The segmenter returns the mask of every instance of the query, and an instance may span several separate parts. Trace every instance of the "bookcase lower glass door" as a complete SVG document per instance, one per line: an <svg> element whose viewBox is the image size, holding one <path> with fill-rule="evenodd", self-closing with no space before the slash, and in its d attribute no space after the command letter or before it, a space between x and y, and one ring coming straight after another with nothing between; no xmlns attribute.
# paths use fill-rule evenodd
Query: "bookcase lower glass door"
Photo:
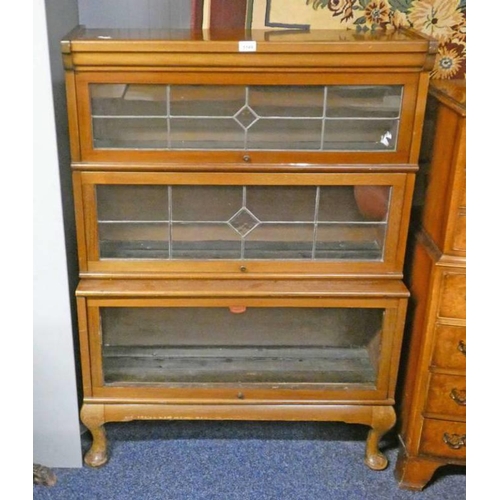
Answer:
<svg viewBox="0 0 500 500"><path fill-rule="evenodd" d="M319 397L335 398L340 391L343 398L374 397L387 396L387 383L393 341L401 336L395 330L397 310L393 304L371 304L368 298L365 306L359 301L330 302L306 300L299 304L295 301L228 299L215 300L187 299L180 301L125 299L109 301L105 299L89 301L88 314L91 327L90 339L93 380L98 382L96 390L104 395L146 393L160 390L169 395L181 397L185 389L198 391L201 397L211 398L215 390L219 397L244 398L247 388L257 400L271 390L276 398L289 397L291 393L300 398L302 393L318 391Z"/></svg>

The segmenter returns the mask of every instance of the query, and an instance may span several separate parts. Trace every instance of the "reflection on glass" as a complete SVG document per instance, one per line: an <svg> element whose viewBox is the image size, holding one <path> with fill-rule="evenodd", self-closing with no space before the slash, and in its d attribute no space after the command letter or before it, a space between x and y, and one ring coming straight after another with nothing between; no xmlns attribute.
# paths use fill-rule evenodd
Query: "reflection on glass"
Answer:
<svg viewBox="0 0 500 500"><path fill-rule="evenodd" d="M166 87L162 85L152 85L148 84L138 85L108 84L90 84L90 93L92 105L92 112L94 116L129 116L142 117L159 115L160 116L165 116L167 112L167 96Z"/></svg>
<svg viewBox="0 0 500 500"><path fill-rule="evenodd" d="M387 221L390 199L391 189L389 186L367 185L358 185L354 186L353 195L360 213L365 220L372 221Z"/></svg>
<svg viewBox="0 0 500 500"><path fill-rule="evenodd" d="M296 186L288 188L281 186L251 186L246 188L246 206L261 221L314 221L316 193L317 189L313 186L309 187Z"/></svg>
<svg viewBox="0 0 500 500"><path fill-rule="evenodd" d="M96 188L96 195L99 221L165 221L167 218L168 200L168 186L136 185L98 185Z"/></svg>
<svg viewBox="0 0 500 500"><path fill-rule="evenodd" d="M100 257L104 259L108 258L121 259L168 259L169 255L169 247L168 224L164 223L109 223L101 222L99 225L99 243Z"/></svg>
<svg viewBox="0 0 500 500"><path fill-rule="evenodd" d="M244 382L267 383L293 382L308 383L349 383L374 385L378 370L383 313L382 309L284 308L247 308L243 314L233 314L229 308L159 308L101 308L104 383L187 383L220 382L237 383Z"/></svg>
<svg viewBox="0 0 500 500"><path fill-rule="evenodd" d="M170 127L171 147L175 149L242 149L244 146L244 132L239 124L232 119L220 118L216 119L196 118L191 119L183 118L170 118Z"/></svg>
<svg viewBox="0 0 500 500"><path fill-rule="evenodd" d="M250 88L249 99L249 104L256 114L262 117L298 117L302 118L313 117L322 117L324 105L324 87L320 86L259 86Z"/></svg>
<svg viewBox="0 0 500 500"><path fill-rule="evenodd" d="M170 116L177 116L216 117L231 117L237 113L245 104L245 87L241 86L183 85L172 85L170 88Z"/></svg>
<svg viewBox="0 0 500 500"><path fill-rule="evenodd" d="M345 119L343 120L326 120L324 134L324 149L329 150L360 151L395 150L396 146L398 120L353 120Z"/></svg>
<svg viewBox="0 0 500 500"><path fill-rule="evenodd" d="M168 188L164 186L98 185L96 191L100 258L123 258L164 259L169 257L168 208Z"/></svg>
<svg viewBox="0 0 500 500"><path fill-rule="evenodd" d="M276 260L299 259L312 259L312 253L314 228L314 224L288 224L284 223L278 224L266 223L260 225L247 235L245 241L244 257L248 259L261 259Z"/></svg>
<svg viewBox="0 0 500 500"><path fill-rule="evenodd" d="M347 118L398 118L400 114L400 110L402 99L402 86L381 86L329 86L327 89L327 101L326 116L338 118L342 117Z"/></svg>
<svg viewBox="0 0 500 500"><path fill-rule="evenodd" d="M185 224L173 223L172 228L172 259L236 259L240 258L241 252L241 240L239 235L226 224L211 223L207 224L198 223L200 224L193 223Z"/></svg>
<svg viewBox="0 0 500 500"><path fill-rule="evenodd" d="M167 149L169 137L166 118L144 117L142 118L93 118L92 126L93 126L94 147L98 148L115 149Z"/></svg>
<svg viewBox="0 0 500 500"><path fill-rule="evenodd" d="M383 243L385 236L385 226L381 226L377 224L331 224L323 223L318 225L316 236L316 244L314 257L317 259L340 260L381 260L383 255Z"/></svg>
<svg viewBox="0 0 500 500"><path fill-rule="evenodd" d="M321 120L301 119L278 119L270 118L260 120L253 124L248 131L247 145L248 149L262 150L319 150L321 146L321 133L322 125Z"/></svg>
<svg viewBox="0 0 500 500"><path fill-rule="evenodd" d="M243 193L243 187L239 186L172 186L172 214L173 220L180 221L204 221L223 222L228 220L242 207Z"/></svg>
<svg viewBox="0 0 500 500"><path fill-rule="evenodd" d="M343 186L321 187L321 195L319 200L318 219L321 222L330 222L337 221L348 222L379 221L386 221L388 212L391 187L385 186L355 185L357 186Z"/></svg>

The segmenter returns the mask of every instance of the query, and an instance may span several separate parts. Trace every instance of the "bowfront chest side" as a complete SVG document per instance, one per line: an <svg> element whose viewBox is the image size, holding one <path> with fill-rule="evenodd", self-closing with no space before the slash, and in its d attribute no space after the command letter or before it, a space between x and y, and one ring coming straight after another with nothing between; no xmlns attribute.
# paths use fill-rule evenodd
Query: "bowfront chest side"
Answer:
<svg viewBox="0 0 500 500"><path fill-rule="evenodd" d="M62 43L67 86L80 273L77 293L84 400L80 416L94 438L84 461L94 467L107 462L105 422L139 419L337 420L369 425L365 461L374 471L385 468L388 460L379 450L379 439L395 424L394 395L408 294L401 277L429 76L436 44L410 31L289 33L198 33L178 31L89 30L79 26Z"/></svg>
<svg viewBox="0 0 500 500"><path fill-rule="evenodd" d="M446 464L465 465L466 453L466 178L466 92L465 81L450 81L437 81L431 83L426 131L433 140L429 148L423 148L422 163L428 162L428 168L424 169L426 182L425 198L421 216L416 218L411 233L411 258L408 275L410 288L415 304L409 336L408 360L405 364L400 433L401 448L395 474L402 488L422 490L439 467Z"/></svg>

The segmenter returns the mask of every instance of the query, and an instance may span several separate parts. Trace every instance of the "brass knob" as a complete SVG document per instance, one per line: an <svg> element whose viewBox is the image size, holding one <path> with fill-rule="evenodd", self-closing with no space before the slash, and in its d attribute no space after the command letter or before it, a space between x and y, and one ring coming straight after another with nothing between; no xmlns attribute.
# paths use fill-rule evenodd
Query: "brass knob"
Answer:
<svg viewBox="0 0 500 500"><path fill-rule="evenodd" d="M245 155L244 154L243 159L246 162L250 162L251 160L251 159L250 155Z"/></svg>
<svg viewBox="0 0 500 500"><path fill-rule="evenodd" d="M461 448L466 446L466 435L452 434L444 433L443 438L443 440L448 447L452 449L457 450Z"/></svg>
<svg viewBox="0 0 500 500"><path fill-rule="evenodd" d="M247 267L245 266L240 266L240 271L243 272L247 272Z"/></svg>
<svg viewBox="0 0 500 500"><path fill-rule="evenodd" d="M464 340L460 340L457 347L458 351L466 355L466 344Z"/></svg>
<svg viewBox="0 0 500 500"><path fill-rule="evenodd" d="M453 388L450 393L450 398L459 405L462 406L466 406L466 391Z"/></svg>
<svg viewBox="0 0 500 500"><path fill-rule="evenodd" d="M237 395L237 398L240 399L244 399L244 394L241 392L240 391Z"/></svg>

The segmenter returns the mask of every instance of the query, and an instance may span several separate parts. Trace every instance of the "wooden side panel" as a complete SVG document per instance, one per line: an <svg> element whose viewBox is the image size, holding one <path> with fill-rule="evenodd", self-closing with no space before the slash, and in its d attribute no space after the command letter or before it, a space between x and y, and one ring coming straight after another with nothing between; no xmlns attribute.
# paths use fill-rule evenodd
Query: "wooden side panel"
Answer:
<svg viewBox="0 0 500 500"><path fill-rule="evenodd" d="M85 273L88 269L87 262L88 264L87 246L85 224L85 212L83 200L83 195L81 179L81 172L73 172L72 180L73 184L74 201L77 244L79 268L80 273Z"/></svg>
<svg viewBox="0 0 500 500"><path fill-rule="evenodd" d="M414 163L418 162L422 137L422 129L424 121L426 104L426 97L428 92L429 82L429 73L421 73L419 79L417 105L414 113L413 134L411 148L409 158L409 163Z"/></svg>
<svg viewBox="0 0 500 500"><path fill-rule="evenodd" d="M77 98L75 75L74 71L67 70L65 73L65 83L69 131L71 160L76 162L81 160L80 143L79 124Z"/></svg>
<svg viewBox="0 0 500 500"><path fill-rule="evenodd" d="M77 310L79 333L79 345L81 365L84 397L92 397L93 391L91 372L91 362L89 346L89 334L90 334L88 325L87 316L86 299L82 297L77 297Z"/></svg>
<svg viewBox="0 0 500 500"><path fill-rule="evenodd" d="M425 229L443 252L452 255L465 255L465 208L463 204L465 189L465 119L459 116L449 108L441 106L438 110L436 125L436 136L431 163L422 224ZM457 244L453 242L458 237ZM463 219L458 218L463 215Z"/></svg>
<svg viewBox="0 0 500 500"><path fill-rule="evenodd" d="M423 244L412 242L414 255L411 265L412 272L409 278L410 282L409 286L411 294L406 336L403 352L402 393L400 397L401 408L400 413L401 426L400 433L404 440L406 448L409 454L416 454L418 448L420 414L427 385L427 379L425 375L427 371L428 353L432 347L428 337L428 324L432 319L436 307L432 303L432 282L434 278L435 268L434 263Z"/></svg>
<svg viewBox="0 0 500 500"><path fill-rule="evenodd" d="M453 188L450 204L450 211L447 230L444 242L444 252L452 255L465 256L466 252L466 118L460 119L455 140L456 147L453 162L454 166L453 173L453 178L450 182Z"/></svg>

